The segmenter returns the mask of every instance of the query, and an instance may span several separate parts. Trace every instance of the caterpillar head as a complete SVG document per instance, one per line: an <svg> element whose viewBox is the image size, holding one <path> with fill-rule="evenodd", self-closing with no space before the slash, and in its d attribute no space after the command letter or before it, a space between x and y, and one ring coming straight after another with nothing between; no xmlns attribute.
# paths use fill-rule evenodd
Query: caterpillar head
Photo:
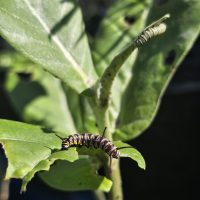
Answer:
<svg viewBox="0 0 200 200"><path fill-rule="evenodd" d="M67 139L63 139L62 144L62 149L64 150L69 148L70 144L68 140Z"/></svg>

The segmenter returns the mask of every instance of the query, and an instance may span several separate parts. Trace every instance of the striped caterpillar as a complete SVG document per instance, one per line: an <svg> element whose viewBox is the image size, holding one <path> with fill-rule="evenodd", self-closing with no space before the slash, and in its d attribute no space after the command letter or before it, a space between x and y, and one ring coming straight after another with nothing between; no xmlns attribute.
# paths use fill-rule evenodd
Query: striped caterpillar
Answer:
<svg viewBox="0 0 200 200"><path fill-rule="evenodd" d="M145 30L139 35L135 41L136 46L139 47L143 45L153 37L154 37L163 33L166 31L166 27L167 27L165 23L162 22L164 21L170 17L169 13L168 15L167 13L166 15L162 17L162 18L157 21L152 23L152 24L145 28Z"/></svg>
<svg viewBox="0 0 200 200"><path fill-rule="evenodd" d="M95 148L100 148L105 151L105 153L109 155L110 159L110 166L111 168L112 158L119 159L120 155L119 149L123 148L127 148L126 147L122 147L118 148L108 139L104 137L105 132L106 128L105 128L103 132L103 135L91 134L90 133L76 134L71 135L66 138L61 138L62 140L62 150L66 150L71 147L80 147L85 146L88 148L92 146Z"/></svg>

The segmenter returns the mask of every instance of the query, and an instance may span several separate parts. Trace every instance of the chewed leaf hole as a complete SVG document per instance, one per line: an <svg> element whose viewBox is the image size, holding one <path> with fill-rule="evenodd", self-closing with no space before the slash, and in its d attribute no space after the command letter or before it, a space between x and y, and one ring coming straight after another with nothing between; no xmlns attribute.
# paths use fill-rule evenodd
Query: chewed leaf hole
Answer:
<svg viewBox="0 0 200 200"><path fill-rule="evenodd" d="M126 23L127 24L130 26L133 25L136 20L137 19L133 16L126 16L125 15L124 20Z"/></svg>
<svg viewBox="0 0 200 200"><path fill-rule="evenodd" d="M165 63L166 65L170 65L174 62L176 55L176 51L174 50L170 50L172 51L169 51L166 58L165 59Z"/></svg>
<svg viewBox="0 0 200 200"><path fill-rule="evenodd" d="M107 175L106 174L104 167L101 166L98 170L98 175L103 176Z"/></svg>
<svg viewBox="0 0 200 200"><path fill-rule="evenodd" d="M28 81L32 80L31 79L32 74L30 73L19 72L18 74L17 72L17 74L21 80Z"/></svg>
<svg viewBox="0 0 200 200"><path fill-rule="evenodd" d="M156 0L157 5L160 6L161 6L167 3L169 1L167 0Z"/></svg>

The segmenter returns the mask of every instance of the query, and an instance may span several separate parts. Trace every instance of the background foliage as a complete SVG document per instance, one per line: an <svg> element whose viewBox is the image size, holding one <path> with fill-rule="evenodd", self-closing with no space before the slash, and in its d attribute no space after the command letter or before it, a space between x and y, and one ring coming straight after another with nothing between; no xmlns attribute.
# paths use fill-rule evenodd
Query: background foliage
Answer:
<svg viewBox="0 0 200 200"><path fill-rule="evenodd" d="M19 51L27 57L24 58L21 54L14 52L3 52L0 56L1 70L7 71L4 86L12 105L21 120L28 123L41 125L46 128L1 119L0 138L6 153L9 163L6 177L23 178L23 190L37 171L48 170L51 164L58 160L57 165L52 167L50 171L41 174L42 179L54 188L65 190L75 190L98 189L108 192L112 184L107 178L95 175L95 171L99 168L99 161L92 162L90 156L84 157L73 148L66 153L59 152L61 141L55 136L54 131L63 136L80 131L97 132L96 121L87 97L79 94L93 86L98 80L115 55L131 42L142 30L145 25L162 16L167 11L172 15L168 25L168 29L165 35L150 42L143 48L135 52L126 60L114 82L109 110L110 129L115 140L130 140L141 134L151 123L159 106L161 97L174 72L192 45L199 33L199 14L200 4L197 0L188 2L184 0L163 2L159 1L120 1L111 6L106 15L102 20L95 37L90 39L92 56L90 50L79 5L73 1L55 1L51 2L38 0L33 2L28 0L18 1L0 1L0 31L2 36ZM130 149L126 153L133 159L137 161L141 168L145 168L145 164L141 155L134 148L132 153ZM70 173L72 167L78 170L74 175ZM59 177L60 183L54 179L54 174ZM72 185L68 184L69 179L74 181ZM80 180L74 179L75 174ZM66 178L61 172L65 171Z"/></svg>

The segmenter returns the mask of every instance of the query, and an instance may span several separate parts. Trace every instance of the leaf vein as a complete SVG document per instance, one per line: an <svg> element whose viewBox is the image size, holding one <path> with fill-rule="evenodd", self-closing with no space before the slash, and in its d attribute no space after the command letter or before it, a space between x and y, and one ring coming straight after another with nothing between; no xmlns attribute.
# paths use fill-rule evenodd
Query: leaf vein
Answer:
<svg viewBox="0 0 200 200"><path fill-rule="evenodd" d="M83 81L86 86L88 86L87 81L87 77L86 75L79 64L77 62L73 56L71 54L64 46L57 36L56 35L52 35L52 37L51 37L54 42L59 48L67 60L71 63L75 70L79 74ZM36 18L47 33L49 36L51 33L51 32L49 28L42 18L38 14L36 11L31 5L28 0L23 0L24 2L31 12Z"/></svg>

